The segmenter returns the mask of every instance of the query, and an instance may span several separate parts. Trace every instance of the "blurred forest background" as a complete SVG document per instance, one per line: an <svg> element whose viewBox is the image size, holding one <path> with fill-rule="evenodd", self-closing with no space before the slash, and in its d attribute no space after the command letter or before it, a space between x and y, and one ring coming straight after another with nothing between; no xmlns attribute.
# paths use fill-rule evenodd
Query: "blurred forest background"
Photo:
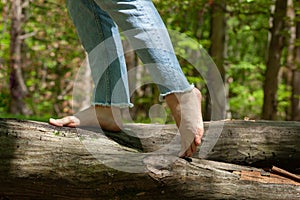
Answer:
<svg viewBox="0 0 300 200"><path fill-rule="evenodd" d="M246 118L255 119L282 120L300 120L300 0L153 0L168 28L178 31L199 42L208 52L218 67L227 90L228 103L227 118L240 119ZM75 76L86 56L67 11L64 0L0 0L0 117L14 117L47 120L50 116L54 117L65 116L72 113L72 94ZM132 102L136 105L131 111L133 119L140 122L147 122L149 109L154 104L158 103L158 89L152 85L146 85L136 91L132 97ZM205 120L209 120L211 111L209 96L204 82L197 71L190 66L185 60L179 58L184 72L188 77L201 91L203 95L203 112ZM139 65L140 61L134 53L128 53L126 57L129 69ZM124 40L124 48L131 48ZM136 77L129 77L137 79L141 77L137 73Z"/></svg>

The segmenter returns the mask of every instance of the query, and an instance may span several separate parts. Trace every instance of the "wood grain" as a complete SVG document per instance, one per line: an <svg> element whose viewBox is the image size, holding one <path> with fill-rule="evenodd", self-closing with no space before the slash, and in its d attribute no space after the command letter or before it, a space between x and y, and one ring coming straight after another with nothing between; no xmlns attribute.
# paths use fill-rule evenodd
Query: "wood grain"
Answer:
<svg viewBox="0 0 300 200"><path fill-rule="evenodd" d="M139 156L145 149L149 151L168 141L176 135L176 128L172 125L166 125L158 129L158 125L127 125L128 129L146 134L148 130L160 130L157 136L137 138L126 134L106 133L97 132L89 130L54 127L45 123L8 119L0 119L0 199L176 199L300 199L300 186L289 181L276 183L261 182L259 177L252 176L251 180L245 179L243 174L253 172L259 173L262 169L228 163L193 158L191 163L172 155L164 154L159 155L150 153L143 157L143 165L146 172L140 173L121 171L108 166L112 163L117 162L127 165L127 169L131 169L142 164L130 163L132 160L125 158L118 160L114 157L119 152L129 152ZM299 129L299 123L277 123L270 122L245 122L233 121L226 122L220 139L211 155L216 157L216 153L226 149L228 153L224 156L224 160L228 159L229 149L233 147L232 152L239 146L245 151L249 146L235 144L238 139L232 136L242 135L241 131L246 130L248 125L252 133L267 134L271 131L278 138L279 133L285 134L285 129L293 139L285 138L284 144L289 146L274 150L279 159L286 149L293 148L299 137L295 135ZM84 140L98 148L99 152L105 152L102 160L97 159L85 145ZM265 148L272 149L278 142L254 139L254 140L263 144ZM299 155L298 151L293 151L291 158L297 160ZM242 140L250 140L249 133ZM238 152L230 154L239 156ZM229 136L234 138L230 140Z"/></svg>

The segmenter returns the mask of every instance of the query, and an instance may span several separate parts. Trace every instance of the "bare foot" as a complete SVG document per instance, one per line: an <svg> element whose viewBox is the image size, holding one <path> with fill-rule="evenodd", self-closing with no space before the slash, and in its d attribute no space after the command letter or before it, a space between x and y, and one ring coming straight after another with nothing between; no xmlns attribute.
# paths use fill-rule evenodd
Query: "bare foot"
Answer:
<svg viewBox="0 0 300 200"><path fill-rule="evenodd" d="M166 101L171 110L173 116L176 122L178 128L181 135L181 150L179 154L180 157L186 157L184 156L191 157L196 151L198 146L200 145L204 130L203 126L203 122L201 108L201 101L202 97L200 91L195 87L191 92L171 94L166 96Z"/></svg>
<svg viewBox="0 0 300 200"><path fill-rule="evenodd" d="M114 132L120 131L122 127L121 112L119 108L115 107L100 106L96 105L97 106L92 106L85 110L81 111L73 116L69 116L59 119L54 119L50 118L49 123L56 126L66 126L70 127L87 126L92 126L97 127L100 125L101 128L105 130L112 131L116 131Z"/></svg>

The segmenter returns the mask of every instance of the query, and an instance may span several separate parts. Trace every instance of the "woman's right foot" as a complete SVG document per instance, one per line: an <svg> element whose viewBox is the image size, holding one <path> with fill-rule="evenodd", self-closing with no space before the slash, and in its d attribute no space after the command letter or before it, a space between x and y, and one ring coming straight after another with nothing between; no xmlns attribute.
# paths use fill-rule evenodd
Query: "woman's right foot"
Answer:
<svg viewBox="0 0 300 200"><path fill-rule="evenodd" d="M100 126L104 130L117 132L121 130L122 126L121 112L120 108L116 107L101 106L95 105L97 106L92 106L88 108L85 110L81 111L73 116L69 116L59 119L55 119L51 118L49 119L49 123L53 125L58 126L76 127L83 126L81 127L88 126L98 127Z"/></svg>

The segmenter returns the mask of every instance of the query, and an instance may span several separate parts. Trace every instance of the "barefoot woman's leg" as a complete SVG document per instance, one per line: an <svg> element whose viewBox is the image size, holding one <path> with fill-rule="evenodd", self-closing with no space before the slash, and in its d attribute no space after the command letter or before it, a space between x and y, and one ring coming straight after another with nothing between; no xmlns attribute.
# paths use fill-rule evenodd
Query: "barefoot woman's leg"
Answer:
<svg viewBox="0 0 300 200"><path fill-rule="evenodd" d="M155 83L157 83L162 97L166 97L166 100L171 109L177 125L180 131L182 142L182 148L179 156L191 156L195 151L200 142L203 132L203 124L201 110L201 96L200 92L188 83L181 69L175 54L167 31L160 17L151 0L94 0L102 9L106 11L124 32L123 32L151 74Z"/></svg>
<svg viewBox="0 0 300 200"><path fill-rule="evenodd" d="M59 120L50 119L51 124L59 126L69 126L73 127L78 125L85 126L98 125L98 121L102 128L115 131L120 130L121 120L120 118L114 118L114 116L120 116L120 107L131 107L129 96L125 61L123 53L122 46L117 26L106 12L101 9L93 0L67 0L67 6L71 17L74 23L81 41L86 51L87 51L93 79L95 86L92 103L91 107L83 111L78 113L74 116L70 116ZM116 98L112 98L113 91L119 94ZM114 86L118 83L118 87Z"/></svg>

